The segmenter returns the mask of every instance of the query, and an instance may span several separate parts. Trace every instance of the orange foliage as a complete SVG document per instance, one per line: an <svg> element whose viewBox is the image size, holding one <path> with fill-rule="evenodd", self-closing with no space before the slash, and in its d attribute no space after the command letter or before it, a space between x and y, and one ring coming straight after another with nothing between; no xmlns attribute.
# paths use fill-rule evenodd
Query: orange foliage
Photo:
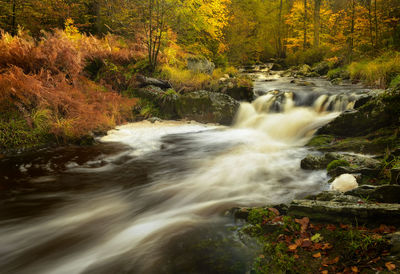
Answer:
<svg viewBox="0 0 400 274"><path fill-rule="evenodd" d="M104 131L132 118L132 109L136 100L124 98L115 92L106 89L81 75L86 60L92 58L102 58L110 57L123 62L135 57L133 51L126 49L117 49L112 47L115 42L108 38L108 49L100 40L93 37L82 36L78 39L71 38L64 31L55 31L54 34L45 34L45 38L37 42L22 33L13 37L3 32L0 42L0 108L3 113L17 111L31 124L31 115L38 110L44 110L49 111L49 133L54 135L60 141L66 141L76 139L93 131Z"/></svg>

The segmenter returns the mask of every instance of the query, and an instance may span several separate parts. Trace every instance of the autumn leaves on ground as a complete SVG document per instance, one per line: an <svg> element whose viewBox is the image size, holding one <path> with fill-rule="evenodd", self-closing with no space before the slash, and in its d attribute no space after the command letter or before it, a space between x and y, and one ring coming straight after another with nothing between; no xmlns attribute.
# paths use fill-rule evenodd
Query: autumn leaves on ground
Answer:
<svg viewBox="0 0 400 274"><path fill-rule="evenodd" d="M240 232L257 238L264 244L262 253L258 257L255 264L256 271L263 273L283 273L287 272L294 273L373 273L396 270L396 265L390 261L390 244L384 236L397 230L393 227L383 225L374 229L370 229L360 226L324 224L311 224L308 217L297 219L287 216L282 216L279 210L271 208L255 209L250 211L248 218L249 225L244 227Z"/></svg>

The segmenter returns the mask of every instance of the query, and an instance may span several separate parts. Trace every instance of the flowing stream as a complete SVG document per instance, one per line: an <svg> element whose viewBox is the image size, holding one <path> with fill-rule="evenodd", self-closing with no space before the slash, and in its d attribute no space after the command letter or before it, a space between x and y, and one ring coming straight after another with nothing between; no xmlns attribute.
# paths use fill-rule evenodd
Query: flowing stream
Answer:
<svg viewBox="0 0 400 274"><path fill-rule="evenodd" d="M249 269L254 250L240 240L234 231L235 219L225 212L234 207L287 203L296 198L327 189L327 174L323 171L309 172L300 169L300 161L309 151L304 145L318 128L337 116L341 111L353 107L356 99L363 91L357 86L333 87L326 81L318 79L309 80L315 83L314 87L298 86L288 78L256 74L255 91L259 97L252 103L242 103L233 127L226 127L188 122L142 122L120 126L101 139L101 144L91 147L72 147L45 150L0 160L0 199L0 273L245 273Z"/></svg>

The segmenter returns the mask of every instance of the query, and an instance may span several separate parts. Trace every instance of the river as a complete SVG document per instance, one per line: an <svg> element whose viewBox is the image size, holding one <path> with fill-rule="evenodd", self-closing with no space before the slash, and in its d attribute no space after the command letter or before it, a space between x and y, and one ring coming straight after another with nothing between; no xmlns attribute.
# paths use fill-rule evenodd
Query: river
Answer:
<svg viewBox="0 0 400 274"><path fill-rule="evenodd" d="M292 78L255 74L255 92L258 97L253 103L242 103L234 125L229 127L191 122L164 121L153 124L147 121L120 126L101 139L99 144L91 147L69 147L41 150L0 160L0 188L1 192L0 223L0 273L7 273L244 273L250 269L255 250L252 244L245 244L235 231L235 226L240 225L227 211L232 208L287 203L294 199L328 189L328 178L325 171L306 171L300 169L300 160L310 152L304 146L318 127L327 123L345 109L354 107L354 100L364 91L358 86L333 86L323 79L308 79L313 85L307 86L291 83Z"/></svg>

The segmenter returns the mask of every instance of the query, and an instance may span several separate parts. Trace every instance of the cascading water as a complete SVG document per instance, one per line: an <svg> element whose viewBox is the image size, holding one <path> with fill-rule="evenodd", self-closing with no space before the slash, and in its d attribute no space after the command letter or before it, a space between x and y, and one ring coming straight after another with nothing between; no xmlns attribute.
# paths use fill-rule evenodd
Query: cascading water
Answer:
<svg viewBox="0 0 400 274"><path fill-rule="evenodd" d="M0 224L0 268L2 273L208 273L218 272L204 261L199 264L186 248L191 240L184 236L201 227L217 226L224 228L232 223L232 219L223 215L231 207L286 203L296 198L328 188L326 172L309 172L300 169L300 161L307 153L307 149L302 147L312 135L317 128L334 118L339 112L327 112L328 108L338 111L351 107L350 100L342 101L327 95L315 96L313 100L292 92L271 92L256 99L252 104L242 103L233 127L228 128L212 125L178 122L166 122L153 124L144 122L121 126L102 139L105 144L117 142L126 144L115 153L103 153L78 162L79 157L71 157L56 171L56 152L47 163L35 157L18 165L19 171L28 175L24 177L26 187L10 198L6 199L1 213L5 213ZM43 174L33 173L32 168L49 170Z"/></svg>

